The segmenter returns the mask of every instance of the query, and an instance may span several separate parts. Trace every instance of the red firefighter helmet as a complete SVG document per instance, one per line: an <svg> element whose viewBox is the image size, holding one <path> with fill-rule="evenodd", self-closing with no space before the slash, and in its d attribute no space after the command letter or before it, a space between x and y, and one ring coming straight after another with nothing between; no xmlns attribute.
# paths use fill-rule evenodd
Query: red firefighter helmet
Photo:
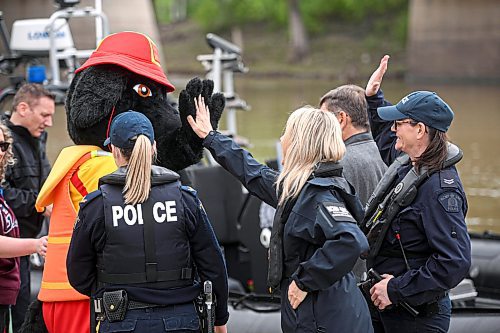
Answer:
<svg viewBox="0 0 500 333"><path fill-rule="evenodd" d="M165 86L168 92L172 92L176 89L168 80L162 69L159 58L157 46L150 38L143 34L135 32L128 31L126 32L121 32L109 35L103 39L97 48L83 65L76 70L77 73L88 67L103 64L114 64L125 68L139 75L147 77Z"/></svg>

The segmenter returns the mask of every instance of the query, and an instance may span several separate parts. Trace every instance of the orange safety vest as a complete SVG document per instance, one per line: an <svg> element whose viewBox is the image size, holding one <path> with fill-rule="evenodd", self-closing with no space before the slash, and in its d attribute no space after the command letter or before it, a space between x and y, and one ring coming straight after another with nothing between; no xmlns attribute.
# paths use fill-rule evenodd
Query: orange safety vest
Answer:
<svg viewBox="0 0 500 333"><path fill-rule="evenodd" d="M103 151L95 146L72 146L63 149L57 159L37 198L36 207L39 212L43 211L46 206L53 204L53 209L50 221L48 240L48 245L40 291L38 296L39 300L45 302L88 300L88 297L79 293L71 287L68 281L66 267L66 259L74 225L79 208L79 203L84 196L97 189L99 178L116 170L117 167L111 154Z"/></svg>

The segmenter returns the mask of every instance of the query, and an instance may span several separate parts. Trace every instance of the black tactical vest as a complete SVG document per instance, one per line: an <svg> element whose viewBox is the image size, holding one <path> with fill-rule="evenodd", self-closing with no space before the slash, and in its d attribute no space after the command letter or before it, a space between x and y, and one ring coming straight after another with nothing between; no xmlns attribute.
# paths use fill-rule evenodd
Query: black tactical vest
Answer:
<svg viewBox="0 0 500 333"><path fill-rule="evenodd" d="M135 284L150 288L170 288L192 284L192 265L189 242L186 234L184 212L180 184L177 180L171 180L160 184L154 181L147 201L141 204L131 205L124 205L122 192L123 186L114 182L108 183L102 179L100 189L103 196L105 215L105 223L106 241L102 256L99 261L98 279L100 283L115 284Z"/></svg>

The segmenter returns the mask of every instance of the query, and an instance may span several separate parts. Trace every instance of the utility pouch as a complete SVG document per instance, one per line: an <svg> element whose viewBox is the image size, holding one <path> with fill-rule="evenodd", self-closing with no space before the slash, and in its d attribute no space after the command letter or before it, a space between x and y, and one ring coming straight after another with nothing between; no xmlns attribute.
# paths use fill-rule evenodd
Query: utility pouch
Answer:
<svg viewBox="0 0 500 333"><path fill-rule="evenodd" d="M103 300L104 310L106 314L106 317L110 323L111 322L122 321L125 317L128 305L128 298L127 294L125 290L116 290L118 291L104 292L103 295Z"/></svg>

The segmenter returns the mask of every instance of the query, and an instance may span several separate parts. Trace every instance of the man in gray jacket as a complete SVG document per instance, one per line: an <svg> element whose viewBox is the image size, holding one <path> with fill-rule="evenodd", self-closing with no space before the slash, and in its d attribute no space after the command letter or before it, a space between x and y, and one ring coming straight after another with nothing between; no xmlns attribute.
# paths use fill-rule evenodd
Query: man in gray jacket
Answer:
<svg viewBox="0 0 500 333"><path fill-rule="evenodd" d="M367 105L364 89L355 85L343 85L325 94L320 101L320 108L325 111L333 112L337 117L341 126L343 139L346 146L346 154L342 161L344 176L354 187L363 205L365 205L385 171L387 167L381 158L377 147L370 132L367 110Z"/></svg>
<svg viewBox="0 0 500 333"><path fill-rule="evenodd" d="M320 101L320 110L333 112L339 121L342 131L342 135L346 148L346 153L344 157L341 161L343 168L343 174L346 180L352 184L362 204L365 205L385 171L388 168L381 158L378 148L371 135L368 117L368 108L364 89L355 85L343 85L325 94ZM366 265L364 260L359 259L353 269L354 274L359 282L365 279Z"/></svg>

